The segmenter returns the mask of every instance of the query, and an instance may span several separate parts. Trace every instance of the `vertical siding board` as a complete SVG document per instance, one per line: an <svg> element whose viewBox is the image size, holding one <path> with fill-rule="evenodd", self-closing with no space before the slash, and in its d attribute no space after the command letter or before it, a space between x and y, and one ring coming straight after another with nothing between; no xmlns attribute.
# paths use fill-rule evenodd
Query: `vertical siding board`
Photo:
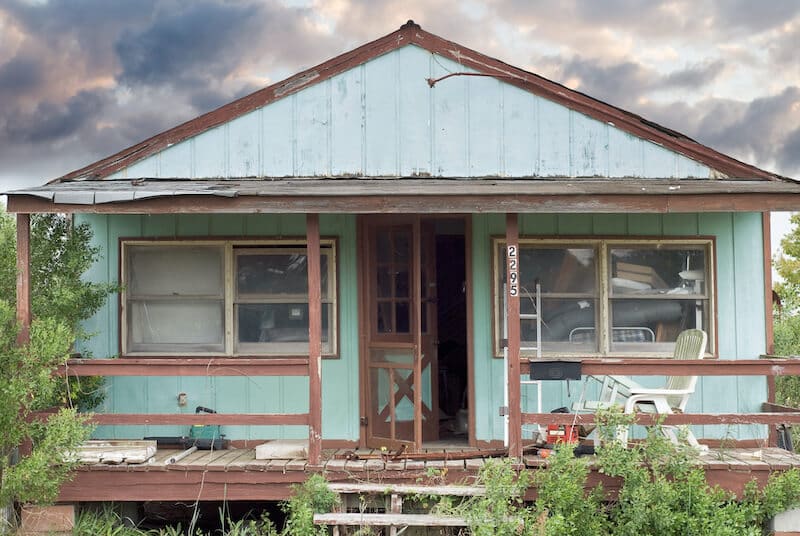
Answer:
<svg viewBox="0 0 800 536"><path fill-rule="evenodd" d="M609 175L612 177L641 177L644 173L642 164L641 151L642 140L616 128L611 124L608 131L609 143Z"/></svg>
<svg viewBox="0 0 800 536"><path fill-rule="evenodd" d="M323 437L338 439L358 440L359 434L359 393L358 286L356 232L356 217L352 215L321 215L320 220L322 236L338 236L337 260L338 264L337 280L339 287L339 359L324 359L322 364L323 370L322 390L323 396Z"/></svg>
<svg viewBox="0 0 800 536"><path fill-rule="evenodd" d="M398 172L398 127L396 110L398 94L396 58L392 53L378 57L365 65L366 156L366 174L372 176L396 176Z"/></svg>
<svg viewBox="0 0 800 536"><path fill-rule="evenodd" d="M435 124L434 138L435 168L433 172L433 176L440 176L463 177L468 176L467 141L467 77L462 76L450 78L439 83L432 89L435 100L434 104ZM436 57L433 64L433 78L439 78L453 72L462 72L466 71L461 65Z"/></svg>
<svg viewBox="0 0 800 536"><path fill-rule="evenodd" d="M590 118L578 112L570 111L572 125L570 157L571 165L571 175L577 177L590 177L607 176L609 165L608 144L608 130L606 124Z"/></svg>
<svg viewBox="0 0 800 536"><path fill-rule="evenodd" d="M317 176L329 174L328 167L330 160L328 156L327 132L329 117L328 111L327 84L322 83L308 87L294 95L296 123L295 128L295 135L297 141L295 171L298 176ZM282 135L286 135L285 131Z"/></svg>
<svg viewBox="0 0 800 536"><path fill-rule="evenodd" d="M540 152L539 173L541 177L569 176L570 172L570 111L564 107L544 99L540 99L538 109L539 130L542 134L539 139Z"/></svg>
<svg viewBox="0 0 800 536"><path fill-rule="evenodd" d="M663 233L662 221L662 216L658 214L643 214L633 213L627 215L627 224L629 231L633 234L641 236L657 236Z"/></svg>
<svg viewBox="0 0 800 536"><path fill-rule="evenodd" d="M192 176L192 144L189 139L185 141L171 146L161 152L160 175L163 178L184 178Z"/></svg>
<svg viewBox="0 0 800 536"><path fill-rule="evenodd" d="M260 175L260 140L261 116L260 111L256 110L230 121L229 125L228 140L229 145L228 150L229 158L228 177L254 177Z"/></svg>
<svg viewBox="0 0 800 536"><path fill-rule="evenodd" d="M513 86L501 82L503 108L502 113L502 148L503 175L510 177L527 177L537 175L539 159L539 144L536 112L537 108L537 99L527 92Z"/></svg>
<svg viewBox="0 0 800 536"><path fill-rule="evenodd" d="M674 236L695 235L699 233L698 222L698 218L696 214L679 214L671 213L662 215L663 221L663 231L665 236Z"/></svg>
<svg viewBox="0 0 800 536"><path fill-rule="evenodd" d="M202 237L210 234L210 227L211 215L207 214L178 214L176 227L178 236L189 237Z"/></svg>
<svg viewBox="0 0 800 536"><path fill-rule="evenodd" d="M149 215L142 215L141 229L142 237L168 237L177 235L177 216L174 214L153 214Z"/></svg>
<svg viewBox="0 0 800 536"><path fill-rule="evenodd" d="M591 235L593 231L593 218L591 214L559 214L557 217L558 233L565 235Z"/></svg>
<svg viewBox="0 0 800 536"><path fill-rule="evenodd" d="M246 214L244 224L244 234L251 236L258 236L267 237L277 235L279 224L277 217L264 214Z"/></svg>
<svg viewBox="0 0 800 536"><path fill-rule="evenodd" d="M682 155L676 154L676 172L675 176L678 178L684 178L705 179L709 178L710 172L710 168Z"/></svg>
<svg viewBox="0 0 800 536"><path fill-rule="evenodd" d="M428 86L426 80L430 75L430 53L416 46L408 46L397 51L399 62L398 96L399 100L399 137L400 141L399 166L401 176L427 175L432 172L431 151L431 101L433 89Z"/></svg>
<svg viewBox="0 0 800 536"><path fill-rule="evenodd" d="M157 154L146 158L129 166L126 170L127 177L131 179L140 178L155 178L159 177L158 170L158 164L159 154Z"/></svg>
<svg viewBox="0 0 800 536"><path fill-rule="evenodd" d="M755 359L766 352L765 327L763 257L762 259L763 243L760 213L734 213L733 217L734 243L734 280L736 315L736 358L741 359ZM766 380L762 377L743 377L737 377L738 387L738 412L760 412L760 404L766 400ZM742 425L740 434L766 437L766 431L763 427L752 425Z"/></svg>
<svg viewBox="0 0 800 536"><path fill-rule="evenodd" d="M554 214L524 214L520 216L520 233L524 235L543 236L558 234L558 216Z"/></svg>
<svg viewBox="0 0 800 536"><path fill-rule="evenodd" d="M293 97L278 100L265 107L262 114L263 172L265 176L281 177L294 175L293 160L294 141L293 137L294 129L292 106Z"/></svg>
<svg viewBox="0 0 800 536"><path fill-rule="evenodd" d="M499 437L494 428L496 408L493 409L499 392L502 401L502 376L499 384L494 373L498 370L492 357L493 353L491 318L489 311L493 310L490 286L478 283L492 281L491 262L491 242L492 230L489 224L494 215L472 214L472 263L474 287L472 308L475 312L473 335L474 353L474 378L481 380L474 383L476 440L488 440L503 436L501 428Z"/></svg>
<svg viewBox="0 0 800 536"><path fill-rule="evenodd" d="M363 89L360 71L356 69L352 69L334 77L331 81L331 172L334 176L339 175L364 175L364 170L362 166L362 154L363 150L361 134L363 114L362 105L362 93Z"/></svg>
<svg viewBox="0 0 800 536"><path fill-rule="evenodd" d="M194 172L196 177L215 178L219 178L226 177L227 169L226 164L227 145L226 141L225 124L200 134L194 138Z"/></svg>
<svg viewBox="0 0 800 536"><path fill-rule="evenodd" d="M502 83L496 80L486 77L479 77L471 78L467 77L468 97L468 146L467 153L469 165L469 177L496 176L502 174L502 164L501 160L503 136L502 125Z"/></svg>
<svg viewBox="0 0 800 536"><path fill-rule="evenodd" d="M628 234L627 219L625 214L595 214L592 219L593 235L604 236L624 235Z"/></svg>
<svg viewBox="0 0 800 536"><path fill-rule="evenodd" d="M731 214L723 213L703 214L698 217L699 224L698 233L716 236L717 278L716 290L718 317L717 328L719 335L719 354L721 358L730 358L738 354L736 330L737 326L736 317L739 313L735 298L734 286L736 285L735 270L734 232ZM699 397L694 395L690 401L693 408L700 401L703 412L714 413L732 412L738 405L737 381L735 377L718 377L704 376L698 381ZM737 432L739 427L721 426L705 426L703 433L708 438L723 438Z"/></svg>
<svg viewBox="0 0 800 536"><path fill-rule="evenodd" d="M662 146L644 140L643 145L643 176L647 178L671 178L675 177L676 169L676 154Z"/></svg>
<svg viewBox="0 0 800 536"><path fill-rule="evenodd" d="M240 214L219 214L211 217L209 224L211 235L232 237L241 236L245 234L245 216Z"/></svg>

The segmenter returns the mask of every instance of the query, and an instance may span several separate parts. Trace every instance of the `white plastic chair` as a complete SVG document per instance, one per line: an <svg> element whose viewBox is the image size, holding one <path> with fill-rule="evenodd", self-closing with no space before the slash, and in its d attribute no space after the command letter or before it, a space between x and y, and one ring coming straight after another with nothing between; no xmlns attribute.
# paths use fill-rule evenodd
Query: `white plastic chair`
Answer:
<svg viewBox="0 0 800 536"><path fill-rule="evenodd" d="M695 391L698 376L669 376L664 387L655 389L643 387L626 376L605 376L600 392L599 400L573 404L573 410L580 412L595 411L616 406L622 406L624 413L632 413L637 409L653 413L666 415L684 411L690 395ZM681 332L676 341L673 358L686 360L703 359L707 344L707 335L703 330L691 329ZM706 446L700 444L687 426L663 426L662 431L673 443L677 444L682 434L691 446L701 451L707 450ZM617 437L623 444L627 444L628 428L624 427L618 432Z"/></svg>

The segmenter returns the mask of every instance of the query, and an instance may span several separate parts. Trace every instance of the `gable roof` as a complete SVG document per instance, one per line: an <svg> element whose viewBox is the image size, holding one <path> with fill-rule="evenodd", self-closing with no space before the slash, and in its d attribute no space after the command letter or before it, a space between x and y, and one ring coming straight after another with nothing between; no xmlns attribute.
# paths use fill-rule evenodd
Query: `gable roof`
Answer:
<svg viewBox="0 0 800 536"><path fill-rule="evenodd" d="M343 72L389 52L411 44L452 60L474 71L471 76L490 76L597 120L611 124L616 128L686 156L711 168L720 178L777 181L786 178L740 161L707 147L684 135L537 75L510 65L425 31L411 20L394 32L200 116L125 149L115 154L53 180L50 184L82 180L103 180L118 171L174 145ZM432 87L439 80L429 80Z"/></svg>

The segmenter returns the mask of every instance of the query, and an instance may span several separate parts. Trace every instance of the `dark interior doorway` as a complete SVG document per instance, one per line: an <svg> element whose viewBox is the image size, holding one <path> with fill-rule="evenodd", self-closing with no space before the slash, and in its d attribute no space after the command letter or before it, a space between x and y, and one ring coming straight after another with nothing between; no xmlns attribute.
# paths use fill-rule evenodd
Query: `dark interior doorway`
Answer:
<svg viewBox="0 0 800 536"><path fill-rule="evenodd" d="M465 227L463 219L436 220L436 268L438 343L438 391L440 418L439 439L450 442L467 442L469 434L468 425L469 420L468 395L467 337L466 260Z"/></svg>

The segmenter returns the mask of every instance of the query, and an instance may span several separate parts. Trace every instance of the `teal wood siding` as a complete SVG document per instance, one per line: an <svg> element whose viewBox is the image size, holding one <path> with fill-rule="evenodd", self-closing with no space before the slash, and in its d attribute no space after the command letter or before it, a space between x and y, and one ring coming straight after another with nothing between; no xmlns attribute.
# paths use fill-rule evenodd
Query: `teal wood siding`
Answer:
<svg viewBox="0 0 800 536"><path fill-rule="evenodd" d="M761 216L758 212L666 215L640 214L555 215L551 214L525 214L520 216L520 234L531 236L661 236L668 237L702 235L716 238L718 345L720 359L754 359L766 351ZM479 440L503 439L503 421L497 414L503 399L503 359L492 359L491 238L505 234L505 215L476 215L472 217L473 231L472 252L474 291L473 304L475 321L473 338L475 377L485 379L476 383L476 435ZM762 377L701 377L696 393L690 399L687 412L759 412L761 402L766 401L766 380ZM573 381L569 398L564 382L543 382L543 412L570 405L580 397L582 383ZM699 436L711 438L733 437L742 439L766 437L764 428L757 425L695 427ZM523 402L525 411L535 412L536 388L523 386ZM658 386L664 379L656 377L636 377L644 385Z"/></svg>
<svg viewBox="0 0 800 536"><path fill-rule="evenodd" d="M709 168L661 146L620 131L609 123L601 122L491 77L451 77L430 88L425 80L470 70L458 64L412 45L391 52L170 147L118 172L110 178L201 178L316 176L559 177L709 178Z"/></svg>
<svg viewBox="0 0 800 536"><path fill-rule="evenodd" d="M198 405L211 407L222 413L285 413L308 411L308 379L300 377L119 377L106 380L106 397L101 411L115 413L167 413L190 412ZM339 359L323 359L323 434L326 439L358 440L359 431L357 299L355 217L347 215L321 215L321 234L337 238L339 321ZM305 219L304 215L182 215L79 215L76 220L90 223L94 231L93 243L101 249L102 257L85 276L90 280L118 282L119 270L119 239L142 237L180 237L247 236L258 237L305 236ZM101 310L86 323L86 329L96 336L80 344L80 350L89 356L101 358L119 355L119 328L118 299L116 295L111 297ZM307 438L307 428L298 426L286 427L225 426L222 432L235 439ZM145 435L181 435L187 433L185 428L170 426L118 426L98 428L95 436L109 438L140 438ZM187 392L189 403L184 409L177 405L177 394Z"/></svg>

